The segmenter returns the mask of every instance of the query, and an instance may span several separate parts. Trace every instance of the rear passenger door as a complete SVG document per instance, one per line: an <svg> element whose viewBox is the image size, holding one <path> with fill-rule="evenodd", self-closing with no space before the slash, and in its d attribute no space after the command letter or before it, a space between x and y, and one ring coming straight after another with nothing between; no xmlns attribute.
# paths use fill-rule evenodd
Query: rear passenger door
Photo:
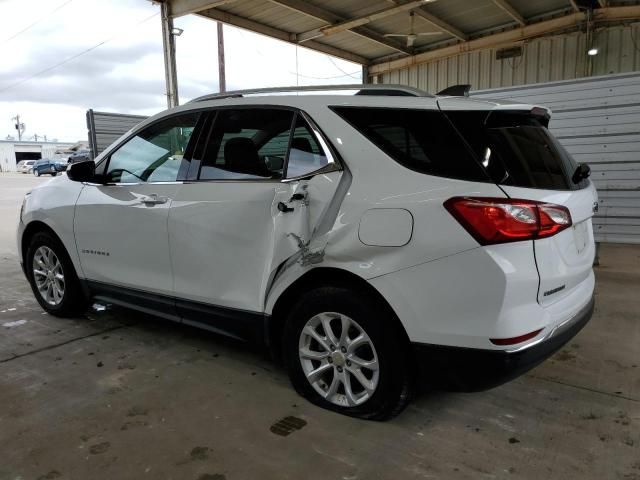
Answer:
<svg viewBox="0 0 640 480"><path fill-rule="evenodd" d="M177 307L185 323L196 323L240 338L251 339L260 333L265 292L278 266L301 250L299 241L305 242L325 203L333 197L341 172L302 113L286 108L251 108L224 108L212 112L206 120L195 147L187 181L176 194L170 210L168 228Z"/></svg>

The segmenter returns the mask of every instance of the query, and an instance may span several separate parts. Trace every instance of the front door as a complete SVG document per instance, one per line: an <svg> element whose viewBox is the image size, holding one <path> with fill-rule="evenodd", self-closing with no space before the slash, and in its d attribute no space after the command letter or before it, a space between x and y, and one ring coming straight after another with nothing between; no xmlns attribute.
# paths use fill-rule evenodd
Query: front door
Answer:
<svg viewBox="0 0 640 480"><path fill-rule="evenodd" d="M171 296L173 285L167 227L169 210L180 186L177 180L184 171L188 170L188 163L185 156L191 135L200 115L192 112L164 119L141 130L119 147L97 166L97 183L85 186L78 199L75 212L74 229L84 277L93 282L100 288L124 287L150 293Z"/></svg>
<svg viewBox="0 0 640 480"><path fill-rule="evenodd" d="M341 174L330 161L315 134L300 114L288 109L236 108L220 110L212 116L208 133L203 129L194 151L190 174L192 181L185 183L174 198L169 214L169 238L174 276L174 290L180 313L186 323L205 324L211 328L241 338L251 338L255 331L251 322L261 322L267 287L279 265L301 250L300 241L307 241L315 223L333 196Z"/></svg>

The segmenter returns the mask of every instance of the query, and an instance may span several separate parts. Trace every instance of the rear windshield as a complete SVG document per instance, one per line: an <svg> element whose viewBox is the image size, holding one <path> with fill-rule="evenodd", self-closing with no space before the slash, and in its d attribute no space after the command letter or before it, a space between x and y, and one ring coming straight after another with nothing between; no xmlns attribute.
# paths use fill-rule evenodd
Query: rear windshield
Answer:
<svg viewBox="0 0 640 480"><path fill-rule="evenodd" d="M471 181L491 182L490 177L461 139L447 118L439 111L366 107L332 107L333 110L379 148L397 162L410 169L421 173Z"/></svg>
<svg viewBox="0 0 640 480"><path fill-rule="evenodd" d="M496 184L508 186L558 190L572 190L582 188L588 184L587 179L575 184L572 179L577 167L571 156L546 128L547 120L543 117L534 116L527 112L451 111L446 114L470 146L481 163Z"/></svg>

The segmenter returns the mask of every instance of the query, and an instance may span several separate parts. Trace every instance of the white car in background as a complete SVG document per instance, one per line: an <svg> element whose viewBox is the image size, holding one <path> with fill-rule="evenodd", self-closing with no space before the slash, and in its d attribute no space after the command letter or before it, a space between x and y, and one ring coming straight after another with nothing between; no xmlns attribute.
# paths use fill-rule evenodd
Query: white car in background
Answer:
<svg viewBox="0 0 640 480"><path fill-rule="evenodd" d="M16 167L16 171L20 173L28 174L32 173L34 164L35 164L36 160L25 160L18 162L18 163Z"/></svg>
<svg viewBox="0 0 640 480"><path fill-rule="evenodd" d="M597 199L587 165L577 165L547 129L550 111L539 106L426 94L418 90L388 86L344 87L342 94L290 95L253 95L249 92L207 96L147 119L91 162L73 163L66 174L38 187L26 196L19 219L18 242L23 267L38 302L50 315L67 316L82 313L90 301L120 305L264 345L283 358L296 391L318 405L361 418L386 419L403 410L419 384L475 391L502 383L541 363L586 325L593 311L594 275L592 269L595 249L591 219Z"/></svg>

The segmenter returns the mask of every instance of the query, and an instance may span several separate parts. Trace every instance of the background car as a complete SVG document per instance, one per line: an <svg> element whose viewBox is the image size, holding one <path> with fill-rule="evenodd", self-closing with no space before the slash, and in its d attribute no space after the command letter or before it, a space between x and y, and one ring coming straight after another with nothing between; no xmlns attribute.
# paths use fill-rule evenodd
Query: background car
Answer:
<svg viewBox="0 0 640 480"><path fill-rule="evenodd" d="M69 164L90 160L91 158L90 150L79 150L70 155L67 162Z"/></svg>
<svg viewBox="0 0 640 480"><path fill-rule="evenodd" d="M67 164L60 160L54 159L43 159L35 162L32 168L34 176L39 176L45 174L49 174L55 176L60 172L66 171Z"/></svg>
<svg viewBox="0 0 640 480"><path fill-rule="evenodd" d="M22 160L24 161L20 161L17 165L17 172L24 173L31 173L36 160Z"/></svg>

